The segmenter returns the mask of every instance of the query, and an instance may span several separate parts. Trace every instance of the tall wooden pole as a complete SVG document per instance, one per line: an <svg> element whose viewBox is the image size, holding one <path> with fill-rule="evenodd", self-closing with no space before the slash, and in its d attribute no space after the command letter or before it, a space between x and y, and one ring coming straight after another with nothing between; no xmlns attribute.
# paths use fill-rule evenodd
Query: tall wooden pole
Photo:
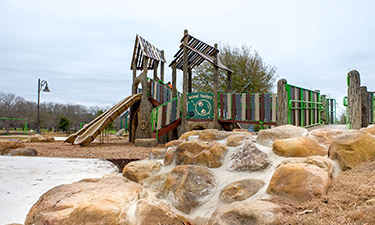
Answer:
<svg viewBox="0 0 375 225"><path fill-rule="evenodd" d="M164 63L165 62L161 61L160 74L160 79L163 81L161 82L165 82L164 79ZM164 50L161 50L161 54L163 59L164 59Z"/></svg>
<svg viewBox="0 0 375 225"><path fill-rule="evenodd" d="M361 96L361 108L362 112L361 117L362 118L361 123L361 127L367 127L369 124L369 98L366 86L362 86L361 88L360 86Z"/></svg>
<svg viewBox="0 0 375 225"><path fill-rule="evenodd" d="M172 66L172 96L173 98L177 97L177 90L176 86L177 82L176 76L177 78L176 73L177 73L176 62L174 62Z"/></svg>
<svg viewBox="0 0 375 225"><path fill-rule="evenodd" d="M278 105L277 114L277 118L278 116L277 122L278 126L288 124L288 94L286 88L287 80L285 79L280 79L277 84L277 107Z"/></svg>
<svg viewBox="0 0 375 225"><path fill-rule="evenodd" d="M189 67L188 72L188 93L192 93L192 71Z"/></svg>
<svg viewBox="0 0 375 225"><path fill-rule="evenodd" d="M358 71L354 70L353 70L348 73L348 120L352 129L360 129L362 124L361 100L360 79L360 75Z"/></svg>
<svg viewBox="0 0 375 225"><path fill-rule="evenodd" d="M218 116L218 51L217 50L215 54L214 57L214 65L213 84L213 121L214 129L219 129ZM218 45L215 43L214 47L216 50L218 49Z"/></svg>
<svg viewBox="0 0 375 225"><path fill-rule="evenodd" d="M227 72L227 93L231 93L232 91L232 72L228 71ZM228 68L231 69L231 65L228 65Z"/></svg>
<svg viewBox="0 0 375 225"><path fill-rule="evenodd" d="M158 61L154 60L153 70L154 70L153 78L155 81L159 81L159 79L157 75Z"/></svg>
<svg viewBox="0 0 375 225"><path fill-rule="evenodd" d="M184 43L183 50L183 97L182 116L182 121L180 133L182 134L183 133L186 131L187 119L187 102L188 82L188 54L186 46L188 43L188 30L184 30L184 36L183 43Z"/></svg>
<svg viewBox="0 0 375 225"><path fill-rule="evenodd" d="M132 67L133 69L133 73L132 88L132 94L136 94L137 90L137 88L134 82L135 82L135 81L137 74L136 61L135 63L136 59L135 61L134 59Z"/></svg>

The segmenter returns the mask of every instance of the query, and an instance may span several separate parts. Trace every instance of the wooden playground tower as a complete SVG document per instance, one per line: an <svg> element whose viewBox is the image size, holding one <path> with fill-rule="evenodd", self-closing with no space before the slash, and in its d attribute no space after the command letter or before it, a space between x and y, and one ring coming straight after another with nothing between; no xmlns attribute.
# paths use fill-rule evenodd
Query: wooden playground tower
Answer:
<svg viewBox="0 0 375 225"><path fill-rule="evenodd" d="M183 70L183 85L181 115L181 125L179 125L178 134L179 135L187 131L188 94L192 92L192 69L206 61L210 63L214 66L213 89L213 119L209 126L204 128L213 128L220 129L218 118L218 68L223 69L227 72L228 92L231 92L231 75L233 71L221 63L218 58L219 51L216 43L213 47L189 35L187 30L185 30L179 49L170 65L172 69L172 85L171 96L167 96L167 99L158 100L154 95L150 94L154 89L155 94L160 88L165 98L167 90L164 83L164 63L166 63L163 50L160 50L138 35L136 37L131 66L133 73L133 77L132 94L136 94L140 90L137 85L141 84L142 96L140 104L132 106L130 112L130 141L134 142L137 138L150 138L152 133L150 115L153 108L162 104L171 99L178 97L178 92L176 88L177 84L177 69ZM148 70L154 70L153 79L149 81L147 76ZM158 77L157 70L160 62L160 78ZM137 71L141 71L141 74L137 76ZM164 87L160 87L160 84L164 84Z"/></svg>

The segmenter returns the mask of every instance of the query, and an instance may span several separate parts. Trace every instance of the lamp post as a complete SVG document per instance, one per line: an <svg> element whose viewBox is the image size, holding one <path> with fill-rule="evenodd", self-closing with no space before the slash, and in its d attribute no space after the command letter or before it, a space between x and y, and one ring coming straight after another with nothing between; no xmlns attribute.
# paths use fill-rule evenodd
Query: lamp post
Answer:
<svg viewBox="0 0 375 225"><path fill-rule="evenodd" d="M40 106L40 93L42 90L43 89L43 92L50 92L50 90L49 90L47 81L45 80L40 81L40 77L38 80L38 94L37 111L37 129L36 133L38 134L42 133L40 131L40 120L39 116ZM44 89L42 88L44 87Z"/></svg>

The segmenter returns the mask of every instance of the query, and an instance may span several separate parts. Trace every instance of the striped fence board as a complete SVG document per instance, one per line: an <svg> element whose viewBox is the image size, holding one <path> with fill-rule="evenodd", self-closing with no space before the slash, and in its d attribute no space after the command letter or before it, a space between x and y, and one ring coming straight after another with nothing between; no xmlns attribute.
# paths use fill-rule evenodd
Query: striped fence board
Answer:
<svg viewBox="0 0 375 225"><path fill-rule="evenodd" d="M220 120L238 122L258 124L275 124L277 116L277 105L276 94L245 93L239 93L241 94L233 93L221 93L219 97L220 102L219 103L220 110L219 111L219 116Z"/></svg>

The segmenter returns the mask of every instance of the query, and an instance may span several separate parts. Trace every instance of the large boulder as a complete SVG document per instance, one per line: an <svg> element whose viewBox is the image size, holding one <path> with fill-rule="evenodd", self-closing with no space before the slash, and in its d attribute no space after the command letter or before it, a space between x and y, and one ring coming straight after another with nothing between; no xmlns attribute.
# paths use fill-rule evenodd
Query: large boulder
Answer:
<svg viewBox="0 0 375 225"><path fill-rule="evenodd" d="M151 176L156 174L161 168L161 163L155 160L149 160L145 159L145 160L134 161L129 163L124 167L123 172L123 176L135 182L142 183L143 180Z"/></svg>
<svg viewBox="0 0 375 225"><path fill-rule="evenodd" d="M87 224L98 225L102 224L125 225L133 224L138 225L168 224L169 225L180 224L183 222L173 212L166 203L164 203L148 194L146 189L139 184L132 182L125 178L119 177L111 177L99 179L86 179L72 184L62 185L56 187L43 194L29 212L25 221L25 225L33 225L52 224L56 225L71 224ZM149 220L152 216L152 221Z"/></svg>
<svg viewBox="0 0 375 225"><path fill-rule="evenodd" d="M271 147L274 141L278 139L282 139L307 136L306 135L308 130L304 128L291 125L282 125L284 126L279 126L271 129L261 130L258 135L256 141L259 144Z"/></svg>
<svg viewBox="0 0 375 225"><path fill-rule="evenodd" d="M206 166L212 168L216 168L222 166L224 156L227 151L226 145L220 144L215 142L213 143L198 141L188 141L183 143L182 143L177 147L176 152L176 165L197 165Z"/></svg>
<svg viewBox="0 0 375 225"><path fill-rule="evenodd" d="M154 176L148 178L144 180L143 179L142 185L150 190L151 190L155 192L159 192L161 188L168 176L168 173L161 173L163 174L158 174Z"/></svg>
<svg viewBox="0 0 375 225"><path fill-rule="evenodd" d="M232 132L234 133L229 136L228 135L227 141L227 145L233 147L241 145L245 141L253 139L251 133L247 132Z"/></svg>
<svg viewBox="0 0 375 225"><path fill-rule="evenodd" d="M226 138L231 135L231 132L221 131L220 131L216 129L204 129L206 130L202 130L199 135L199 139L203 141L212 141L221 140Z"/></svg>
<svg viewBox="0 0 375 225"><path fill-rule="evenodd" d="M272 148L273 152L278 155L286 157L304 157L316 155L320 155L322 156L327 155L327 149L323 146L318 143L311 138L307 137L296 137L298 138L279 139L274 141Z"/></svg>
<svg viewBox="0 0 375 225"><path fill-rule="evenodd" d="M39 134L35 134L29 137L29 138L24 141L27 142L53 142L54 140L53 136L52 138L50 137L48 138ZM53 137L53 141L52 139Z"/></svg>
<svg viewBox="0 0 375 225"><path fill-rule="evenodd" d="M257 148L255 144L251 142L247 142L239 151L235 152L230 156L230 160L227 166L227 169L231 171L231 170L238 171L255 171L262 170L266 168L270 165L271 162L267 159L268 155Z"/></svg>
<svg viewBox="0 0 375 225"><path fill-rule="evenodd" d="M343 170L354 168L354 167L363 162L373 160L375 157L375 137L369 133L364 131L354 131L347 132L339 136L334 140L330 146L328 154L331 159L336 159Z"/></svg>
<svg viewBox="0 0 375 225"><path fill-rule="evenodd" d="M15 149L8 149L3 152L3 155L14 156L37 156L38 153L37 152L35 149L25 148L19 148Z"/></svg>
<svg viewBox="0 0 375 225"><path fill-rule="evenodd" d="M375 124L371 124L373 125L369 125L369 126L365 128L361 128L361 130L369 133L372 135L375 135Z"/></svg>
<svg viewBox="0 0 375 225"><path fill-rule="evenodd" d="M305 200L309 200L313 198L313 196L318 196L326 194L332 174L332 165L327 158L320 156L313 156L306 158L297 158L285 160L278 166L273 175L267 189L267 193L284 197L288 197L304 201Z"/></svg>
<svg viewBox="0 0 375 225"><path fill-rule="evenodd" d="M24 148L25 147L24 143L18 140L14 139L15 140L0 140L0 155L3 154L4 151L8 149Z"/></svg>
<svg viewBox="0 0 375 225"><path fill-rule="evenodd" d="M200 166L183 165L176 167L169 172L165 181L161 187L159 193L156 195L160 198L163 198L168 200L174 207L184 213L188 214L195 208L209 199L211 195L215 192L216 188L216 180L215 176L208 168Z"/></svg>
<svg viewBox="0 0 375 225"><path fill-rule="evenodd" d="M186 140L173 140L165 144L166 149L167 148L177 146L185 141Z"/></svg>
<svg viewBox="0 0 375 225"><path fill-rule="evenodd" d="M336 138L340 135L346 132L348 132L347 130L333 129L317 129L310 131L307 136L313 139L319 143L322 144L328 148L335 138Z"/></svg>
<svg viewBox="0 0 375 225"><path fill-rule="evenodd" d="M273 203L257 200L259 201L248 201L236 202L218 207L212 215L207 225L243 225L247 224L256 225L267 225L276 224L277 218L276 212L281 208Z"/></svg>
<svg viewBox="0 0 375 225"><path fill-rule="evenodd" d="M178 140L183 141L189 141L190 136L196 136L200 134L202 130L191 130L193 131L186 132L180 136Z"/></svg>
<svg viewBox="0 0 375 225"><path fill-rule="evenodd" d="M255 179L244 179L246 180L242 180L236 181L224 187L221 192L219 196L220 200L226 203L231 203L235 201L241 201L246 199L252 196L258 192L264 185L265 184L263 181Z"/></svg>

